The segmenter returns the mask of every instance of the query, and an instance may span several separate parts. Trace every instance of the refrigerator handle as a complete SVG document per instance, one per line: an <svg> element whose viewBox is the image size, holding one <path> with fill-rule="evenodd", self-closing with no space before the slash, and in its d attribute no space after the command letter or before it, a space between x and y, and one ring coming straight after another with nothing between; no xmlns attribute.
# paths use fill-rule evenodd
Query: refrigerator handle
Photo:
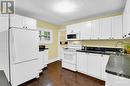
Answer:
<svg viewBox="0 0 130 86"><path fill-rule="evenodd" d="M13 29L11 31L11 37L10 35L11 39L11 41L12 49L11 47L12 56L13 64L14 62L16 57L15 50L16 52L15 47L15 39Z"/></svg>

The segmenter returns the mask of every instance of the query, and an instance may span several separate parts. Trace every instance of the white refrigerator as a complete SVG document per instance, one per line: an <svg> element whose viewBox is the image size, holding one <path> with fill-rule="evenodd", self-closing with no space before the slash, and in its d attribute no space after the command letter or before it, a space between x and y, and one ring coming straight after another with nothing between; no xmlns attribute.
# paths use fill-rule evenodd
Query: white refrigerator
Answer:
<svg viewBox="0 0 130 86"><path fill-rule="evenodd" d="M5 31L0 32L0 67L3 68L4 71L9 81L11 82L12 86L17 86L23 83L36 77L38 77L39 73L38 69L39 45L39 31L35 30L36 29L32 29L14 28L13 27L9 29L11 30Z"/></svg>

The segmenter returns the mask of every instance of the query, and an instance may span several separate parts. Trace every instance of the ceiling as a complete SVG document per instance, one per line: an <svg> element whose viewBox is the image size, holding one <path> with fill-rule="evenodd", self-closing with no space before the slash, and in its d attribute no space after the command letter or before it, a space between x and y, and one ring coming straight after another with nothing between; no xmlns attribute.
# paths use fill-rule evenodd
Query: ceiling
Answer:
<svg viewBox="0 0 130 86"><path fill-rule="evenodd" d="M53 9L53 5L57 3L58 2L63 1L65 0L17 0L15 1L16 13L19 14L30 17L37 19L42 20L55 24L59 25L62 24L72 21L81 19L86 18L88 18L93 15L94 16L98 15L102 15L106 13L117 13L122 12L125 6L126 0L67 0L70 1L75 4L76 4L77 7L75 11L67 14L62 14L54 11Z"/></svg>

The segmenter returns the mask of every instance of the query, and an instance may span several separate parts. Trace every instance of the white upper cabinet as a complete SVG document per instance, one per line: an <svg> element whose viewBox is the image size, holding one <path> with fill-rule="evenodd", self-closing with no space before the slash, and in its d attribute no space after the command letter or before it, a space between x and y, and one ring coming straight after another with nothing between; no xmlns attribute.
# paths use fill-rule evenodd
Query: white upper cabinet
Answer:
<svg viewBox="0 0 130 86"><path fill-rule="evenodd" d="M36 20L31 18L25 17L24 18L24 26L27 28L32 29L36 29Z"/></svg>
<svg viewBox="0 0 130 86"><path fill-rule="evenodd" d="M80 24L72 24L74 25L69 25L65 28L67 28L67 34L75 34L80 33L79 26L80 28Z"/></svg>
<svg viewBox="0 0 130 86"><path fill-rule="evenodd" d="M119 16L112 17L112 39L122 39L123 33L122 34L123 30L122 22L123 24L122 20L122 16L123 15Z"/></svg>
<svg viewBox="0 0 130 86"><path fill-rule="evenodd" d="M80 39L83 40L91 39L91 35L92 23L90 21L88 22L83 23L80 30L81 30L80 33Z"/></svg>
<svg viewBox="0 0 130 86"><path fill-rule="evenodd" d="M26 17L18 15L13 15L15 16L11 16L11 18L9 19L11 19L10 23L11 27L15 27L24 28L32 29L36 29L36 20L31 18Z"/></svg>
<svg viewBox="0 0 130 86"><path fill-rule="evenodd" d="M10 23L11 27L16 27L23 28L25 26L23 24L24 20L23 16L17 15L15 15L10 18Z"/></svg>
<svg viewBox="0 0 130 86"><path fill-rule="evenodd" d="M67 34L78 33L78 34L80 38L79 40L83 40L98 39L121 39L123 38L122 36L124 31L125 36L126 34L128 35L129 33L127 32L130 32L130 29L126 29L126 28L123 30L123 24L122 24L123 22L122 15L120 15L118 16L111 17L99 19L91 21L79 23L78 24L68 25L67 28ZM126 27L126 25L124 26ZM127 25L128 27L128 24Z"/></svg>
<svg viewBox="0 0 130 86"><path fill-rule="evenodd" d="M108 18L106 18L100 19L100 39L111 39L111 35L112 23L111 24L112 18L110 17Z"/></svg>
<svg viewBox="0 0 130 86"><path fill-rule="evenodd" d="M130 35L130 0L127 0L125 9L123 15L123 38L130 37L129 33Z"/></svg>
<svg viewBox="0 0 130 86"><path fill-rule="evenodd" d="M99 20L93 20L92 23L92 30L91 39L99 39L100 35L100 24Z"/></svg>

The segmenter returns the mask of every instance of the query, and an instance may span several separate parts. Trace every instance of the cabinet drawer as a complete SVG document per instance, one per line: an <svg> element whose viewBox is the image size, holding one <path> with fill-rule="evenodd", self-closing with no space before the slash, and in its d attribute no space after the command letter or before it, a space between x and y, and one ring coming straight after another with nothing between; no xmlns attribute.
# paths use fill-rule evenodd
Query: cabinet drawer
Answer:
<svg viewBox="0 0 130 86"><path fill-rule="evenodd" d="M76 65L74 64L72 64L62 61L62 67L73 71L76 71Z"/></svg>

